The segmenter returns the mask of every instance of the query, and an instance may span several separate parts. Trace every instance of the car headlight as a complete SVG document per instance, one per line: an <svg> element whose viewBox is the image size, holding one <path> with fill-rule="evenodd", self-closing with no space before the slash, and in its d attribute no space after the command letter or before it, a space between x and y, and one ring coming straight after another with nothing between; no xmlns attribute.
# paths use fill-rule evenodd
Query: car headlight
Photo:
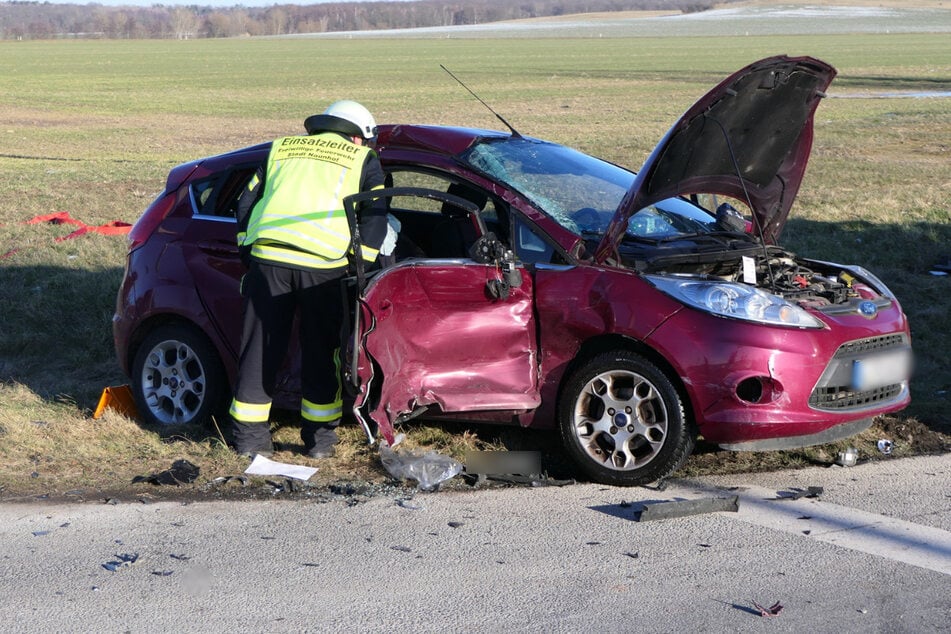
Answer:
<svg viewBox="0 0 951 634"><path fill-rule="evenodd" d="M654 275L643 276L658 289L687 305L716 315L770 325L800 328L823 328L824 324L808 312L778 296L764 292L756 288L738 283Z"/></svg>

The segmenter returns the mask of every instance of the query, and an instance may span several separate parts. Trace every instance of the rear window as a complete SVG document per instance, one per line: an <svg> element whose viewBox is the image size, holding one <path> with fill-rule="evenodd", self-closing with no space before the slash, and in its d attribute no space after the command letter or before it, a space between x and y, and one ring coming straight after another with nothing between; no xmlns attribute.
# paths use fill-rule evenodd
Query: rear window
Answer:
<svg viewBox="0 0 951 634"><path fill-rule="evenodd" d="M235 219L239 203L247 196L254 196L257 183L257 165L246 165L215 174L209 177L193 182L190 187L190 192L193 209L193 215L198 216Z"/></svg>

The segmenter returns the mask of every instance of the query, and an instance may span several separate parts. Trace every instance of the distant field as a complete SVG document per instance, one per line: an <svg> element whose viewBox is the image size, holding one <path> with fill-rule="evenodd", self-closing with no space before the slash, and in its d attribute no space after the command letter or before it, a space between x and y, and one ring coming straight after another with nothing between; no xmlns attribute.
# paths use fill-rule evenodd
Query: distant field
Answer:
<svg viewBox="0 0 951 634"><path fill-rule="evenodd" d="M77 426L86 420L104 386L122 383L112 351L110 321L124 259L123 240L96 235L54 244L70 227L19 224L37 215L64 211L91 224L119 220L133 222L162 187L168 168L180 162L302 130L302 120L337 98L356 98L372 108L380 122L416 122L497 127L499 122L438 67L444 64L526 135L551 139L635 168L683 110L728 73L760 57L781 53L819 56L837 67L840 74L818 112L814 155L785 237L791 249L814 257L863 264L888 282L910 314L919 369L910 413L937 429L951 431L951 372L946 361L951 347L951 279L929 276L930 266L951 256L951 100L944 98L840 98L854 96L951 90L951 48L947 34L922 33L724 37L539 38L237 39L229 40L0 42L0 255L18 247L18 252L0 262L0 430L31 426L31 421L61 419ZM0 463L11 458L0 440Z"/></svg>
<svg viewBox="0 0 951 634"><path fill-rule="evenodd" d="M588 38L687 37L741 37L771 35L801 35L928 33L951 32L951 7L939 0L891 0L880 2L869 0L822 0L814 2L762 0L753 2L724 4L712 10L685 14L675 11L636 11L581 14L452 27L434 27L382 32L367 31L358 33L359 37L437 37L441 38L582 37ZM317 37L348 38L354 34L328 33Z"/></svg>

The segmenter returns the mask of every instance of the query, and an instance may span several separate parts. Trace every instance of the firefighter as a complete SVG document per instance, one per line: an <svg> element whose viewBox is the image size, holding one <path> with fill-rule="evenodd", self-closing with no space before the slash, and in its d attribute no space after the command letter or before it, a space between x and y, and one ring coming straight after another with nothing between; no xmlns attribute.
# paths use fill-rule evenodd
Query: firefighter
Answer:
<svg viewBox="0 0 951 634"><path fill-rule="evenodd" d="M266 166L251 183L247 200L238 208L238 248L249 268L242 281L244 318L238 377L230 410L235 451L240 454L269 456L274 452L268 419L277 376L288 348L295 311L299 311L299 335L301 359L301 436L306 454L314 459L333 456L342 410L339 352L344 306L340 280L347 274L351 236L342 201L347 195L384 188L384 173L377 155L368 145L376 135L376 121L365 107L351 100L334 102L323 113L308 117L304 123L308 135L284 137L273 141ZM372 264L381 250L391 250L397 236L387 220L385 200L378 199L360 210L363 259Z"/></svg>

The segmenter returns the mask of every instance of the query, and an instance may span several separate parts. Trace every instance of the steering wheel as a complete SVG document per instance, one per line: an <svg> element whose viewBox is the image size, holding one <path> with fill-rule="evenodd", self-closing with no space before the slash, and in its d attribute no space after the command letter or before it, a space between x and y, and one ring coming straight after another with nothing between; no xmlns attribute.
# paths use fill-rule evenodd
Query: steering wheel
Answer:
<svg viewBox="0 0 951 634"><path fill-rule="evenodd" d="M600 213L596 209L589 207L585 207L572 212L569 216L581 230L597 230L601 229Z"/></svg>

